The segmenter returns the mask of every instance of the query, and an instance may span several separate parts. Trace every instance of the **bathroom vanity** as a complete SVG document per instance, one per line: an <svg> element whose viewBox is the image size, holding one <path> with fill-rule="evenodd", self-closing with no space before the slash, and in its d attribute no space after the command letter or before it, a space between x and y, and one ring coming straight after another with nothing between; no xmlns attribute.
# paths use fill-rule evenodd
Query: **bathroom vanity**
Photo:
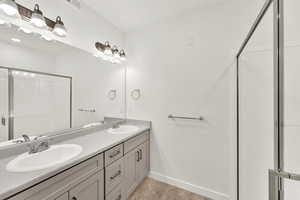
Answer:
<svg viewBox="0 0 300 200"><path fill-rule="evenodd" d="M5 165L17 156L14 156L8 159L1 160L1 171L3 175L0 181L0 193L1 199L18 200L114 200L126 200L147 175L149 171L149 145L150 123L147 124L137 125L138 130L131 133L114 133L109 131L112 129L105 129L86 134L80 135L62 142L60 144L74 144L82 146L82 152L70 161L50 168L29 172L10 172L4 169Z"/></svg>

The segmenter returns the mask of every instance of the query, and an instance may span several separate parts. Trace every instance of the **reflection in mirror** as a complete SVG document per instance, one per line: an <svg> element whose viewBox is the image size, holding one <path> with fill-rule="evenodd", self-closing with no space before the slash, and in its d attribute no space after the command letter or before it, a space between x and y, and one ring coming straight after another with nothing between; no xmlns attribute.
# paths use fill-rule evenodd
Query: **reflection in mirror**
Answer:
<svg viewBox="0 0 300 200"><path fill-rule="evenodd" d="M38 136L43 135L55 134L58 131L74 128L87 128L97 126L103 124L105 117L120 118L124 118L124 93L125 69L120 65L116 65L103 61L89 53L56 41L49 41L39 35L32 33L26 33L13 26L0 25L0 48L3 49L0 54L0 147L21 143L26 140L22 135L27 135L32 139Z"/></svg>

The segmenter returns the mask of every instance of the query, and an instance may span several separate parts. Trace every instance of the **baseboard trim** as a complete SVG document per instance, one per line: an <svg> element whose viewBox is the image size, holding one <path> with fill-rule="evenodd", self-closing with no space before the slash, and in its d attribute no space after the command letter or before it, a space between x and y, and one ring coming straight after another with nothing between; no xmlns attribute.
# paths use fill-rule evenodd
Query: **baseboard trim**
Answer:
<svg viewBox="0 0 300 200"><path fill-rule="evenodd" d="M156 172L151 171L148 176L158 181L166 183L186 190L214 200L230 200L230 198L228 195L203 187L195 185L192 184L178 179L166 176Z"/></svg>

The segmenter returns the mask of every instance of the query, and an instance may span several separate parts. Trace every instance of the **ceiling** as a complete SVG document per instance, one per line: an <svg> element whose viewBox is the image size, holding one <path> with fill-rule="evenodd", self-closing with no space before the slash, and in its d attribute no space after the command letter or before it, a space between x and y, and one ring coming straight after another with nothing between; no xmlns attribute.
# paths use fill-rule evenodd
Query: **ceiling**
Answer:
<svg viewBox="0 0 300 200"><path fill-rule="evenodd" d="M203 7L207 6L221 2L225 2L225 0L83 0L86 5L87 5L109 21L121 30L125 32L128 32L132 30L137 29L146 25L161 21L171 17L177 16L183 13L187 12L191 9L198 7Z"/></svg>

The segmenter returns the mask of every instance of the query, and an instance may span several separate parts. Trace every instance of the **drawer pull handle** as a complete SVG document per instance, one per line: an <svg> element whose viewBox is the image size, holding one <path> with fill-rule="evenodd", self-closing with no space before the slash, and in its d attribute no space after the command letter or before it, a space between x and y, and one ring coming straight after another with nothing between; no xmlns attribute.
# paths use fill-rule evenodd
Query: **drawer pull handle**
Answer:
<svg viewBox="0 0 300 200"><path fill-rule="evenodd" d="M116 151L108 157L113 158L116 156L121 153L120 149Z"/></svg>
<svg viewBox="0 0 300 200"><path fill-rule="evenodd" d="M138 150L136 153L136 161L139 162L140 160L140 154L139 156L140 152Z"/></svg>
<svg viewBox="0 0 300 200"><path fill-rule="evenodd" d="M142 154L143 154L141 149L138 151L140 152L139 155L139 160L141 161L143 158Z"/></svg>
<svg viewBox="0 0 300 200"><path fill-rule="evenodd" d="M72 200L77 200L77 198L76 197L72 197Z"/></svg>
<svg viewBox="0 0 300 200"><path fill-rule="evenodd" d="M116 200L121 200L122 199L122 195L121 194L117 196L119 197L116 198Z"/></svg>
<svg viewBox="0 0 300 200"><path fill-rule="evenodd" d="M119 171L114 175L109 178L112 180L113 180L119 176L121 175L121 170L117 170Z"/></svg>

